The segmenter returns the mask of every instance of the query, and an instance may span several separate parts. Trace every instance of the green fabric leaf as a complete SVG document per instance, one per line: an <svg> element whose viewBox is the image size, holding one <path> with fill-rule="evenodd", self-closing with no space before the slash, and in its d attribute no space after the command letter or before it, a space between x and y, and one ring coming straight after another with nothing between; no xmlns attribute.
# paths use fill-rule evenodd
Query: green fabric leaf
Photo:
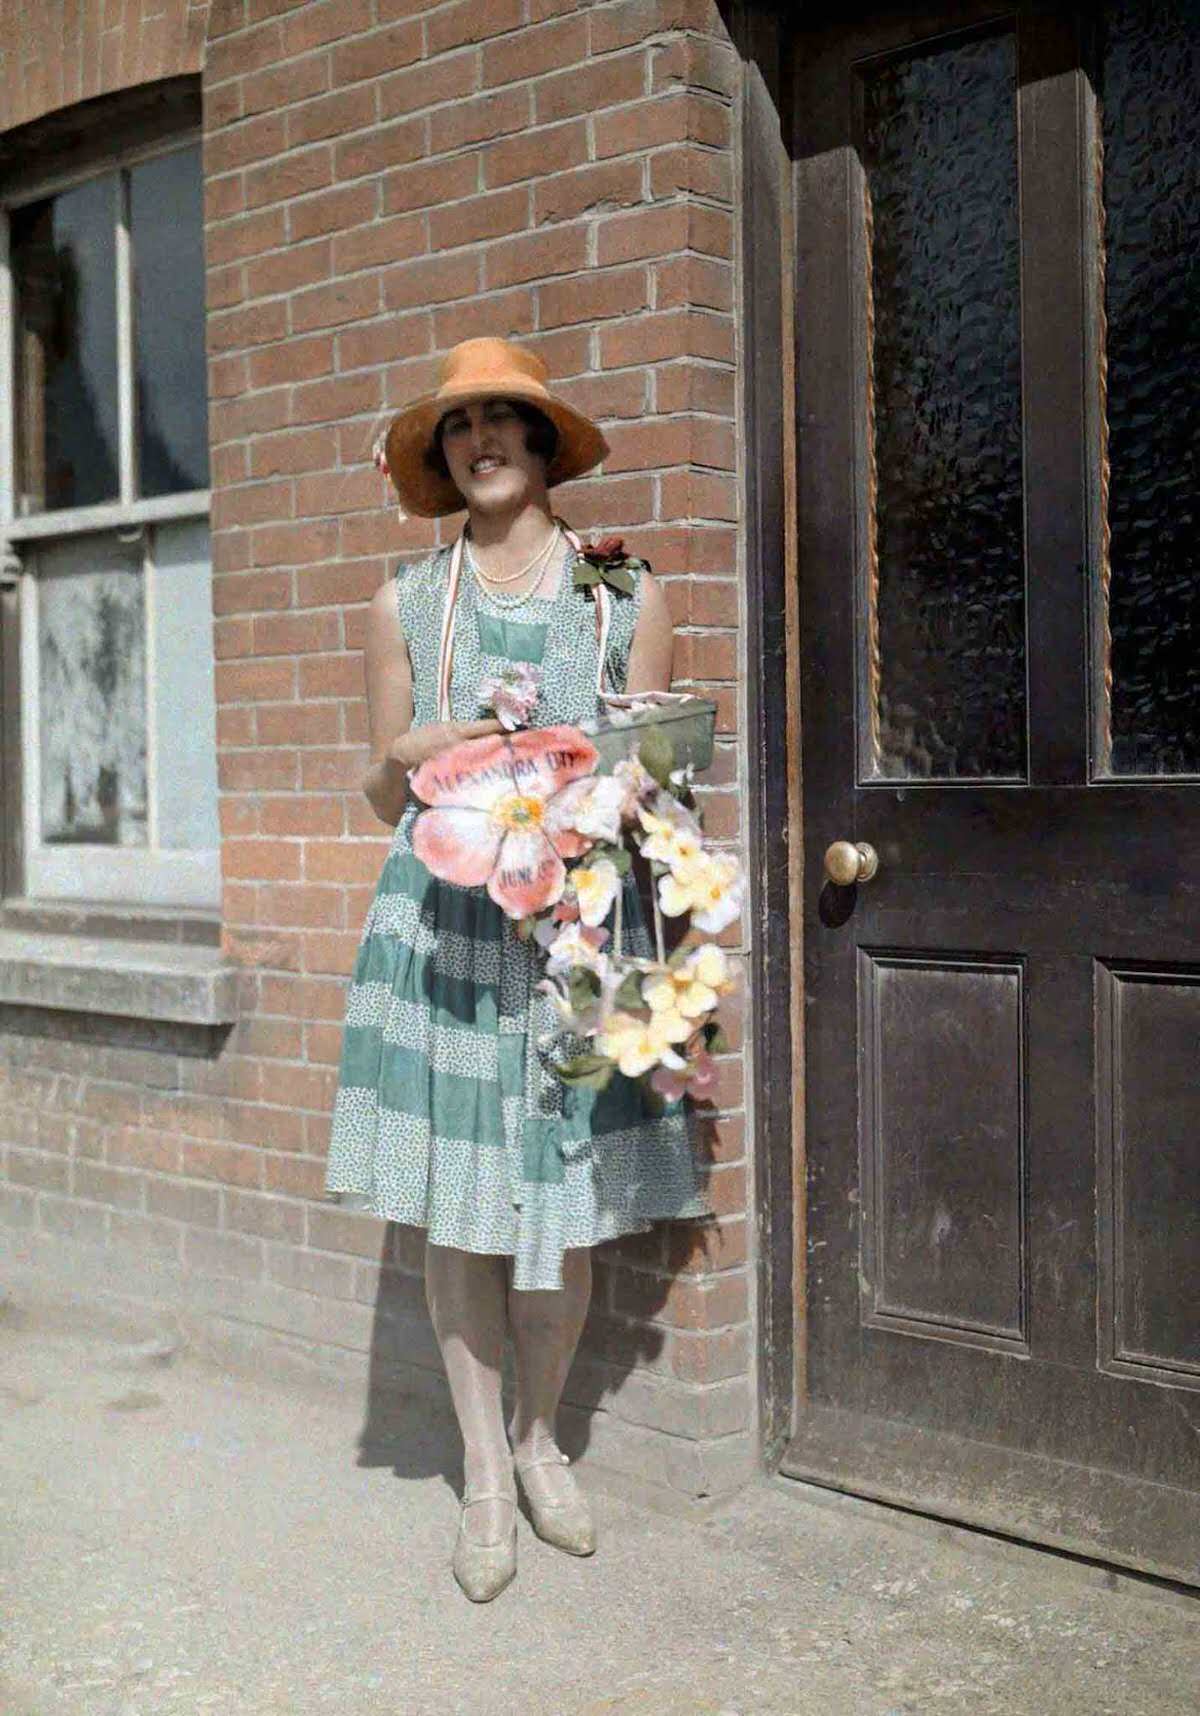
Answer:
<svg viewBox="0 0 1200 1716"><path fill-rule="evenodd" d="M600 580L601 574L599 568L586 560L580 559L576 564L573 574L573 583L575 588L580 589L593 588Z"/></svg>
<svg viewBox="0 0 1200 1716"><path fill-rule="evenodd" d="M576 1013L583 1011L596 999L600 991L599 977L596 973L581 967L572 967L567 976L568 1001L571 1007Z"/></svg>
<svg viewBox="0 0 1200 1716"><path fill-rule="evenodd" d="M634 590L634 580L631 572L621 565L606 565L601 570L600 574L607 584L620 593L631 595Z"/></svg>
<svg viewBox="0 0 1200 1716"><path fill-rule="evenodd" d="M630 871L632 860L627 848L603 842L597 842L583 863L590 866L603 859L611 863L619 876L624 876Z"/></svg>
<svg viewBox="0 0 1200 1716"><path fill-rule="evenodd" d="M607 1058L593 1053L583 1053L556 1067L555 1071L562 1082L571 1086L603 1091L607 1088L616 1069L615 1063Z"/></svg>
<svg viewBox="0 0 1200 1716"><path fill-rule="evenodd" d="M631 971L626 975L617 989L614 998L615 1004L619 1009L627 1011L640 1009L644 1005L642 993L642 975L636 971Z"/></svg>

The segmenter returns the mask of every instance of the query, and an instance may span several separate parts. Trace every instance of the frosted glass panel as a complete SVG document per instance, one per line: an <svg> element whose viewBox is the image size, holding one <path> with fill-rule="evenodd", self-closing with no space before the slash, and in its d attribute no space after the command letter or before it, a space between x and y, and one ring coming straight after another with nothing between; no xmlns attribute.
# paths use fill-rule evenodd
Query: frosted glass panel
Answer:
<svg viewBox="0 0 1200 1716"><path fill-rule="evenodd" d="M1021 777L1025 769L1025 653L1018 207L1015 44L1010 33L953 44L874 68L864 77L862 143L869 251L868 362L873 424L867 670L869 728L865 746L868 775L903 778Z"/></svg>
<svg viewBox="0 0 1200 1716"><path fill-rule="evenodd" d="M38 628L41 841L46 845L83 843L110 846L145 846L147 835L145 652L142 561L136 548L125 548L113 538L84 537L48 549L39 555Z"/></svg>
<svg viewBox="0 0 1200 1716"><path fill-rule="evenodd" d="M1120 774L1164 775L1200 772L1200 97L1200 6L1175 0L1135 0L1103 9L1102 76L1106 276L1109 545L1107 627L1099 673L1103 708L1107 665L1111 672L1111 700L1100 744L1101 764Z"/></svg>
<svg viewBox="0 0 1200 1716"><path fill-rule="evenodd" d="M158 842L163 849L199 850L218 847L217 791L212 630L212 593L208 528L203 521L188 521L156 528L153 615L155 650L155 728Z"/></svg>

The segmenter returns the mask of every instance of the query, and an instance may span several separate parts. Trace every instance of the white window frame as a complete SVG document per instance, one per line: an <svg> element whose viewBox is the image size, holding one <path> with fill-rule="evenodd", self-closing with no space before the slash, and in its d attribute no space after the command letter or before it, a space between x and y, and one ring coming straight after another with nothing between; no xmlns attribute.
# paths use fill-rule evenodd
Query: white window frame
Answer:
<svg viewBox="0 0 1200 1716"><path fill-rule="evenodd" d="M203 909L220 905L220 848L182 850L160 847L157 798L154 632L156 581L152 546L154 525L174 520L209 519L211 494L209 488L147 498L137 497L134 320L134 291L126 168L201 144L202 131L195 126L146 145L91 159L85 168L24 181L19 190L0 199L0 411L0 581L19 588L22 758L23 895L31 898L85 900ZM96 532L114 532L141 539L146 650L147 844L123 849L105 845L42 845L40 838L40 788L38 620L38 544ZM10 217L13 210L111 173L115 175L116 288L119 494L112 502L23 514L16 513L15 414L18 404L14 338L15 289L10 262Z"/></svg>

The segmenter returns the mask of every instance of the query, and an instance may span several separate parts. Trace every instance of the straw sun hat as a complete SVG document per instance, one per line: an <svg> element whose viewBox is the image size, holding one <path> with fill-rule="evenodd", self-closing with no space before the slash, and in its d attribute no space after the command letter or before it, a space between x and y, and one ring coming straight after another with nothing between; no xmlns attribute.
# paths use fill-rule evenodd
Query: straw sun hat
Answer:
<svg viewBox="0 0 1200 1716"><path fill-rule="evenodd" d="M424 463L439 419L452 408L487 397L502 397L531 404L553 422L558 432L558 447L546 470L548 487L580 475L597 465L609 449L597 425L549 391L547 367L539 356L502 338L486 337L463 340L442 358L438 388L395 415L387 430L383 445L387 470L406 511L416 516L436 517L462 510L465 501L455 485Z"/></svg>

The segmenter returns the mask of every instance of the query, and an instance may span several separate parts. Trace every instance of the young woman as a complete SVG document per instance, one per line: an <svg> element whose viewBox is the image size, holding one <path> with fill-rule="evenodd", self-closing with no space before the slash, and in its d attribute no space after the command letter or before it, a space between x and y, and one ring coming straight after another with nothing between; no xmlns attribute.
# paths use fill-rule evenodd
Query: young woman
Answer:
<svg viewBox="0 0 1200 1716"><path fill-rule="evenodd" d="M579 540L553 515L548 488L593 468L608 450L599 428L552 393L540 358L502 339L469 339L446 354L437 391L396 416L385 439L386 465L406 511L426 517L467 511L467 525L455 544L403 568L370 604L365 656L372 761L363 788L377 815L396 830L366 922L350 988L326 1184L343 1202L427 1231L425 1290L464 1444L464 1496L452 1570L469 1598L486 1602L508 1584L516 1570L516 1470L538 1535L572 1554L591 1554L596 1539L588 1505L554 1440L558 1403L589 1305L592 1245L664 1218L704 1213L684 1117L675 1107L658 1114L644 1105L640 1086L618 1074L604 1094L565 1088L541 1051L553 1021L549 1002L537 990L543 957L483 891L436 880L413 853L411 831L420 806L408 792L408 773L450 745L501 730L480 701L483 682L514 663L535 663L541 683L530 725L574 724L597 716L599 692L668 688L673 638L664 595L649 574L634 572L632 592L597 595L573 582ZM625 948L645 956L651 950L633 883L625 883ZM510 1334L516 1356L516 1407L506 1427L501 1400L501 1357Z"/></svg>

